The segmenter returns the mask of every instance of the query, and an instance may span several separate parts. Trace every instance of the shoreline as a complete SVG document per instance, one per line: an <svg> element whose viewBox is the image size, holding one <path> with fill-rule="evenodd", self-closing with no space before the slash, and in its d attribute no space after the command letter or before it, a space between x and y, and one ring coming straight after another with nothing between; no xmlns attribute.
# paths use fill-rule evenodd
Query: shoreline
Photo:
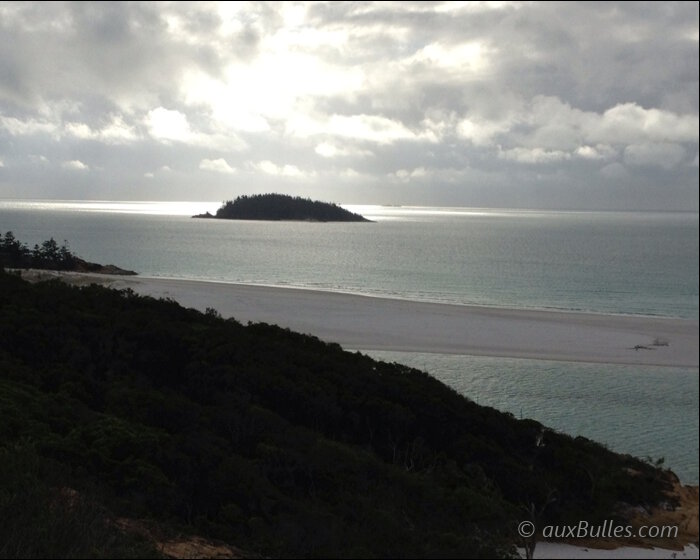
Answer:
<svg viewBox="0 0 700 560"><path fill-rule="evenodd" d="M501 310L517 312L570 313L576 315L588 315L606 317L619 317L687 321L698 321L698 319L687 317L591 310L581 309L570 309L555 307L516 307L494 304L466 303L458 301L409 297L393 294L377 293L288 284L272 284L257 282L241 282L200 278L189 278L173 276L151 276L138 273L134 275L143 280L168 281L198 282L230 286L247 286L285 290L297 290L322 294L335 294L404 302L426 304L446 305L477 310Z"/></svg>
<svg viewBox="0 0 700 560"><path fill-rule="evenodd" d="M22 272L23 277L32 280L61 278L71 284L82 285L95 283L119 289L132 288L137 294L174 299L182 305L203 311L214 307L224 318L232 317L241 322L265 322L309 334L352 350L382 350L578 362L688 368L698 369L698 321L693 319L667 318L650 316L620 315L552 310L521 309L438 303L292 287L278 287L197 280L134 276L130 277L31 270Z"/></svg>
<svg viewBox="0 0 700 560"><path fill-rule="evenodd" d="M680 549L669 549L656 547L644 548L623 545L618 548L610 549L604 549L581 545L545 541L538 543L534 555L534 559L575 559L608 560L661 559L675 560L688 559L699 559L699 551L696 544L689 544ZM524 549L519 549L521 558L525 558Z"/></svg>

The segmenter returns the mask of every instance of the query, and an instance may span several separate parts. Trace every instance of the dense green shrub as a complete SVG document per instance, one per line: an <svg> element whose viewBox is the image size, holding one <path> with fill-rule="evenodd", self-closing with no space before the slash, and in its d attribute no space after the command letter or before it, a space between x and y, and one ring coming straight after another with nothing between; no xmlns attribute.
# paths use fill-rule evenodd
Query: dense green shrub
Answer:
<svg viewBox="0 0 700 560"><path fill-rule="evenodd" d="M508 555L515 540L514 529L527 507L548 504L543 519L554 521L606 518L616 503L646 504L658 502L666 485L652 466L629 457L617 455L591 441L574 439L470 401L423 372L395 364L382 363L322 341L266 324L248 325L183 308L174 303L94 286L78 289L57 281L30 285L14 275L0 274L0 451L9 455L19 442L31 441L35 461L45 462L47 472L27 469L46 492L69 482L76 487L99 488L104 504L120 515L147 517L179 525L263 554L291 556L494 557ZM629 468L643 474L631 477Z"/></svg>

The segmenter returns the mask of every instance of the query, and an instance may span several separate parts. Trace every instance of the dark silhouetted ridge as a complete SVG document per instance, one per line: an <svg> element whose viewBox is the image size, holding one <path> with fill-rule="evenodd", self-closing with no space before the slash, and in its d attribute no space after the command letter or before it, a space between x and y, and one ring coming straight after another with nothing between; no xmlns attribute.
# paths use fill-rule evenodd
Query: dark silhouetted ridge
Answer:
<svg viewBox="0 0 700 560"><path fill-rule="evenodd" d="M0 482L0 557L8 541L18 557L82 554L94 546L71 533L62 545L65 512L71 512L73 496L91 496L120 517L150 520L211 539L219 539L267 557L504 557L513 554L518 523L534 513L541 524L602 523L624 504L625 512L661 502L670 486L667 473L635 458L614 453L594 442L557 433L532 420L523 420L474 403L425 373L401 365L379 362L329 343L268 324L243 325L210 309L203 314L172 302L94 286L77 288L55 281L32 285L0 269L0 453L4 470ZM124 557L114 549L100 552L100 557Z"/></svg>

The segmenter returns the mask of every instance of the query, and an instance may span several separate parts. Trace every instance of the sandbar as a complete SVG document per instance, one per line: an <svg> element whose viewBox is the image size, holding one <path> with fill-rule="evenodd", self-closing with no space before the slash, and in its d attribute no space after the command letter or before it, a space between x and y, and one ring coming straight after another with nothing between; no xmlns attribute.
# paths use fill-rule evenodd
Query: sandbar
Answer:
<svg viewBox="0 0 700 560"><path fill-rule="evenodd" d="M184 306L199 309L214 308L225 318L232 317L241 322L266 322L315 336L325 341L338 343L349 350L383 350L618 364L698 368L698 320L627 315L618 315L433 303L295 288L139 276L130 277L42 271L33 278L58 276L73 284L99 283L119 289L130 288L139 294L173 299ZM31 271L25 277L32 278Z"/></svg>

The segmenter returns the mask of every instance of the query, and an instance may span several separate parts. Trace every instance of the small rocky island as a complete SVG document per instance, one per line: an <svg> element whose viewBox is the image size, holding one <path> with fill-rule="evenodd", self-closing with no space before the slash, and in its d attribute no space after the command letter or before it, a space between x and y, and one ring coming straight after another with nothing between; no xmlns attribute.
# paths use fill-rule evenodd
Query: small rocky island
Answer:
<svg viewBox="0 0 700 560"><path fill-rule="evenodd" d="M353 213L340 207L336 204L310 200L311 199L279 194L264 194L262 195L240 196L233 201L226 201L217 211L215 216L208 212L204 214L195 215L194 218L205 218L251 220L291 221L338 222L367 222L371 221L358 214Z"/></svg>

